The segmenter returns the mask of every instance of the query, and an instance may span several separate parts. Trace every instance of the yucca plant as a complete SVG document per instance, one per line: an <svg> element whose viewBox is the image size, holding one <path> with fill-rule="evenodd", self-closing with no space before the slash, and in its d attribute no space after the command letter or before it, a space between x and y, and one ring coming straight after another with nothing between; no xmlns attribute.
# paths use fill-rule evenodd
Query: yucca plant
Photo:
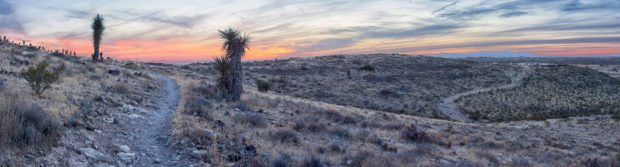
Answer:
<svg viewBox="0 0 620 167"><path fill-rule="evenodd" d="M229 58L225 56L220 56L222 57L215 57L214 60L214 67L215 69L220 75L217 81L217 86L220 91L221 96L228 99L230 96L232 83L231 68L231 63Z"/></svg>
<svg viewBox="0 0 620 167"><path fill-rule="evenodd" d="M104 19L101 15L97 14L93 19L93 21L91 27L93 31L93 42L94 52L92 56L92 60L95 62L98 61L99 55L100 55L99 52L100 45L105 28L104 23Z"/></svg>
<svg viewBox="0 0 620 167"><path fill-rule="evenodd" d="M218 30L220 37L225 40L222 49L226 51L226 57L230 58L232 80L230 97L232 101L238 101L242 93L243 89L241 75L242 77L242 69L241 58L245 55L246 49L250 49L249 48L250 37L246 34L242 36L238 30L230 28L223 30Z"/></svg>

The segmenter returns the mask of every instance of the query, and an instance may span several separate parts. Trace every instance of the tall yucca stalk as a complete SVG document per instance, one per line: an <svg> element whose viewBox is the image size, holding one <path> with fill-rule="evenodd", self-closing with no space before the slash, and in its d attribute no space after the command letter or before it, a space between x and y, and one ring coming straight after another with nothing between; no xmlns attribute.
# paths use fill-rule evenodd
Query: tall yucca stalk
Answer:
<svg viewBox="0 0 620 167"><path fill-rule="evenodd" d="M222 49L226 51L226 57L230 58L232 81L230 97L232 101L237 101L240 99L243 89L241 75L242 77L242 69L241 58L245 55L246 49L249 49L249 44L250 40L248 35L246 34L242 36L238 30L230 28L223 30L218 30L220 37L225 40Z"/></svg>
<svg viewBox="0 0 620 167"><path fill-rule="evenodd" d="M93 19L93 21L91 27L93 31L93 42L94 52L92 56L92 60L95 62L98 61L99 55L100 55L99 51L100 45L105 28L104 23L104 19L101 15L97 14Z"/></svg>
<svg viewBox="0 0 620 167"><path fill-rule="evenodd" d="M217 86L219 91L220 89L220 94L222 97L227 99L230 98L232 82L231 84L231 77L232 79L231 72L231 68L230 59L225 56L221 56L223 57L218 57L214 58L214 67L215 69L220 75L217 81Z"/></svg>

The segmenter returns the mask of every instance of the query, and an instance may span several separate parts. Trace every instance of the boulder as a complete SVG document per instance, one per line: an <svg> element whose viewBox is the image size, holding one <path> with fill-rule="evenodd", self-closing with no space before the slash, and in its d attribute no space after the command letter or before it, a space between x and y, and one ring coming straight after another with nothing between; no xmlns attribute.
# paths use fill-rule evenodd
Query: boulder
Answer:
<svg viewBox="0 0 620 167"><path fill-rule="evenodd" d="M135 153L132 153L123 152L116 154L120 157L119 158L126 162L128 162L134 159L135 157Z"/></svg>
<svg viewBox="0 0 620 167"><path fill-rule="evenodd" d="M208 157L209 153L207 150L193 150L191 154L192 156L193 157L197 159L202 159Z"/></svg>
<svg viewBox="0 0 620 167"><path fill-rule="evenodd" d="M108 67L108 73L114 75L119 75L120 73L120 69L115 67Z"/></svg>
<svg viewBox="0 0 620 167"><path fill-rule="evenodd" d="M80 148L79 151L87 157L94 160L99 161L107 162L108 160L107 156L106 156L102 153L101 153L96 150L92 148Z"/></svg>
<svg viewBox="0 0 620 167"><path fill-rule="evenodd" d="M123 152L130 152L131 151L130 147L126 145L121 145L123 146L119 146L119 150L121 150Z"/></svg>

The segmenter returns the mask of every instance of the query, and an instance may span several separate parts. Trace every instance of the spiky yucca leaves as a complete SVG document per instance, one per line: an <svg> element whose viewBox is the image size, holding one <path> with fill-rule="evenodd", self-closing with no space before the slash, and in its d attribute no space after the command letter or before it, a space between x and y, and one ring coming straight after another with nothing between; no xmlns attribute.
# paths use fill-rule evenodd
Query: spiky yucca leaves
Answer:
<svg viewBox="0 0 620 167"><path fill-rule="evenodd" d="M224 30L218 30L220 37L225 40L222 49L226 51L226 57L230 58L232 80L231 91L230 96L232 101L239 101L243 89L241 75L242 77L242 69L241 58L245 55L246 49L249 49L249 43L250 39L248 35L246 34L242 36L238 30L230 28Z"/></svg>
<svg viewBox="0 0 620 167"><path fill-rule="evenodd" d="M231 63L229 58L225 56L221 56L223 57L215 57L214 60L214 67L215 69L220 75L217 81L217 86L221 96L224 98L228 99L230 98L232 83L231 67Z"/></svg>
<svg viewBox="0 0 620 167"><path fill-rule="evenodd" d="M93 31L93 42L94 52L92 56L92 60L95 62L98 61L99 57L99 48L105 28L104 23L104 19L101 15L97 14L93 19L93 21L91 27Z"/></svg>
<svg viewBox="0 0 620 167"><path fill-rule="evenodd" d="M42 92L51 87L51 84L59 80L60 75L65 68L64 64L54 70L50 71L46 70L50 63L44 61L38 64L34 67L30 67L26 70L22 70L20 73L29 84L29 86L33 89L34 93L40 97L41 97Z"/></svg>

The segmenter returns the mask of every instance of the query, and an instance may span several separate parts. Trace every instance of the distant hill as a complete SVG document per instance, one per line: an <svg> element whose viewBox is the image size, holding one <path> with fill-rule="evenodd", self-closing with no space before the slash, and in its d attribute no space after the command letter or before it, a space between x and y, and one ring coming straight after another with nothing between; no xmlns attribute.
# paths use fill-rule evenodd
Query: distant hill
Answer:
<svg viewBox="0 0 620 167"><path fill-rule="evenodd" d="M536 55L528 52L512 52L508 50L503 50L505 51L482 51L478 52L462 53L443 53L428 55L429 56L447 58L462 58L481 57L491 57L495 58L516 57L540 57Z"/></svg>

